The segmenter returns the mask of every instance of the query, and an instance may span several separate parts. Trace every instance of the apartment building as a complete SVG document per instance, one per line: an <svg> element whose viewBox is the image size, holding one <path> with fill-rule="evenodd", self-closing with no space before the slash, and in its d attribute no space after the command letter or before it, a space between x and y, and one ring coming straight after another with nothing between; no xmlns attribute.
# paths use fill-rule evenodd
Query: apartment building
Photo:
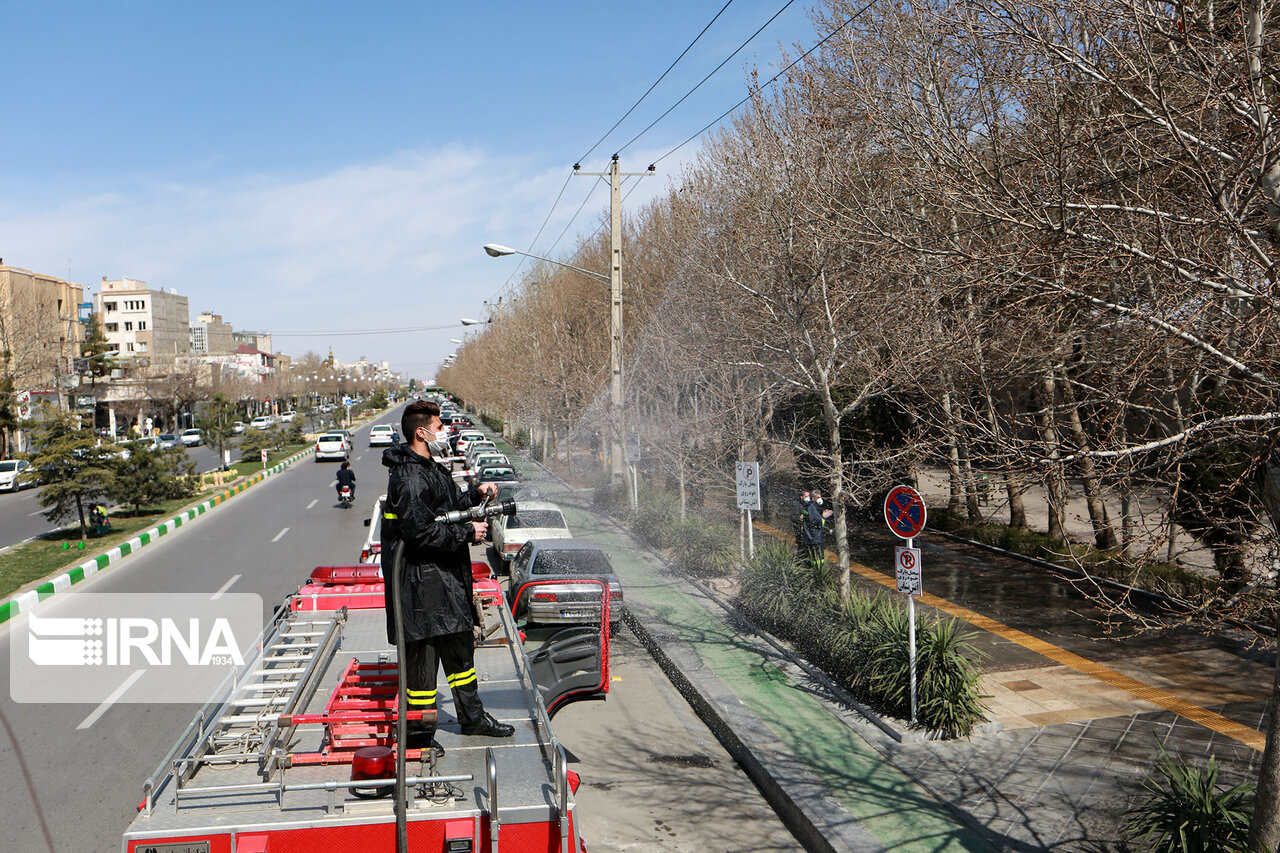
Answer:
<svg viewBox="0 0 1280 853"><path fill-rule="evenodd" d="M0 372L14 379L15 389L19 394L34 392L66 392L75 386L76 360L80 355L83 327L79 320L79 306L84 300L84 286L55 277L8 265L0 257L0 351L8 355L0 365Z"/></svg>
<svg viewBox="0 0 1280 853"><path fill-rule="evenodd" d="M120 359L124 363L145 361L152 364L168 361L191 353L188 298L173 290L148 289L145 282L126 278L110 282L103 276L100 292L94 295L94 307L106 338L118 350Z"/></svg>
<svg viewBox="0 0 1280 853"><path fill-rule="evenodd" d="M221 315L203 311L190 326L190 346L192 354L201 355L218 355L234 353L237 345L234 339L235 332L230 324L224 322Z"/></svg>

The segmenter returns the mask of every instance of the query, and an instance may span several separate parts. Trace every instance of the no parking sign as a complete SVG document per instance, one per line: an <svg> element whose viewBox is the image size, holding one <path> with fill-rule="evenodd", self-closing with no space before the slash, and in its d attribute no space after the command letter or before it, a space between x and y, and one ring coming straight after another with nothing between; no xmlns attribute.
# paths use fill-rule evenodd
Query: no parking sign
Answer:
<svg viewBox="0 0 1280 853"><path fill-rule="evenodd" d="M924 529L927 518L927 511L922 497L915 489L905 485L899 485L891 489L886 498L884 508L885 519L892 533L903 539L912 539Z"/></svg>

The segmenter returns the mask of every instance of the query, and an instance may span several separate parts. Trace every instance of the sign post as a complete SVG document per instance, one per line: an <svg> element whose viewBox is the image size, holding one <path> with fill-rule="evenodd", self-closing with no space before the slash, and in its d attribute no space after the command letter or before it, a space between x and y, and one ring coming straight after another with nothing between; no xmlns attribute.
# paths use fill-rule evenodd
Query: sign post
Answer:
<svg viewBox="0 0 1280 853"><path fill-rule="evenodd" d="M752 519L752 512L761 510L760 477L760 467L758 462L737 462L736 468L737 504L739 509L746 512L746 524L748 547L748 560L754 557L754 537Z"/></svg>
<svg viewBox="0 0 1280 853"><path fill-rule="evenodd" d="M891 489L885 500L884 515L890 531L900 538L906 540L905 547L895 547L895 572L898 592L907 596L909 623L908 651L909 655L911 723L917 722L918 703L915 598L922 594L922 567L920 550L913 547L913 540L924 528L927 518L927 511L921 495L910 486L900 485Z"/></svg>
<svg viewBox="0 0 1280 853"><path fill-rule="evenodd" d="M268 459L268 452L265 448L261 450L261 461L264 469L266 468Z"/></svg>

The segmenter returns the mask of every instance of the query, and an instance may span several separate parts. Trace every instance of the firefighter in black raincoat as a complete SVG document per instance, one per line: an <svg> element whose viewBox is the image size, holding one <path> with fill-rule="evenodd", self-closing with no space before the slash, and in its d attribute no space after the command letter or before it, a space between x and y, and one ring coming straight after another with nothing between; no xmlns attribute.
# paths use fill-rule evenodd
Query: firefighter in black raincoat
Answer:
<svg viewBox="0 0 1280 853"><path fill-rule="evenodd" d="M446 467L433 457L447 454L447 438L435 403L423 401L409 405L402 418L402 433L407 441L385 450L382 462L390 470L381 531L384 572L391 573L396 561L396 547L405 549L399 577L386 577L386 584L399 583L406 652L404 666L409 710L436 709L437 670L443 664L463 735L509 737L514 727L498 722L484 710L478 694L474 655L471 558L468 543L482 541L487 527L484 521L455 524L438 523L435 519L448 511L473 507L497 492L493 484L483 484L461 493ZM440 747L434 741L436 724L410 720L408 748ZM393 596L386 595L388 641L395 643Z"/></svg>

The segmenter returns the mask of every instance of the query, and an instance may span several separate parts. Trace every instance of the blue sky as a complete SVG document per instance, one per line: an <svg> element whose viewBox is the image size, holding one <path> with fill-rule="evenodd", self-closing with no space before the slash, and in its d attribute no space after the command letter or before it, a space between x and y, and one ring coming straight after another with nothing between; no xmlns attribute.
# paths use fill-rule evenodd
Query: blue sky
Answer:
<svg viewBox="0 0 1280 853"><path fill-rule="evenodd" d="M517 262L489 259L479 248L487 241L527 248L575 161L609 128L723 6L724 2L579 3L259 2L93 3L0 2L0 22L6 37L0 167L0 256L9 263L88 284L127 276L188 295L192 313L214 310L238 328L299 331L440 325L483 314L483 301L499 291ZM673 113L622 153L624 169L638 171L744 97L749 65L772 77L782 47L808 46L816 40L805 3L794 2L744 50ZM786 0L735 0L697 45L620 129L582 164L599 172L612 152L675 102L781 8ZM429 377L462 329L412 334L277 336L276 348L292 355L332 348L340 359L384 359L413 376ZM573 179L535 251L548 250L590 188L590 178ZM628 203L656 194L697 147L692 144L664 163ZM600 187L559 248L573 245L572 234L595 229L608 198Z"/></svg>

